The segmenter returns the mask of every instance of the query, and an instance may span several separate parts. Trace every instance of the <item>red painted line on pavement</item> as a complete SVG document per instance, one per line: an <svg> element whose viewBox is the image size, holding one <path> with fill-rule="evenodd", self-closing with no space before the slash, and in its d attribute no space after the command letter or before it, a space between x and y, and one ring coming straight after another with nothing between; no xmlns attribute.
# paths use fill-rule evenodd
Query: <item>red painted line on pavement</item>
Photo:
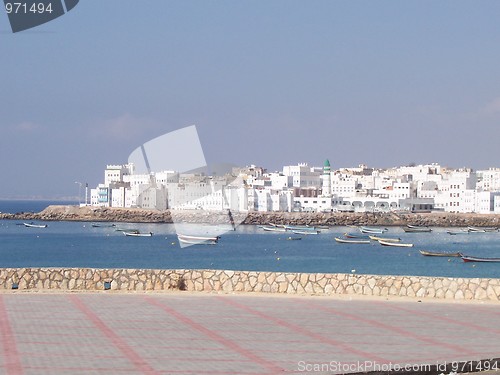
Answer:
<svg viewBox="0 0 500 375"><path fill-rule="evenodd" d="M373 319L364 318L360 316L340 311L332 307L326 307L314 302L308 304L313 304L316 309L320 310L363 323L386 330L394 332L406 338L412 338L434 346L447 348L455 351L461 354L471 355L480 354L480 353L470 351L460 346L439 341L429 337L423 336L401 328L395 327Z"/></svg>
<svg viewBox="0 0 500 375"><path fill-rule="evenodd" d="M226 338L184 315L180 313L176 310L168 306L163 304L152 298L147 296L143 298L149 303L161 309L193 329L202 333L211 339L219 343L256 363L260 365L273 373L286 371L284 369L267 360L256 355L251 351L243 348L238 343Z"/></svg>
<svg viewBox="0 0 500 375"><path fill-rule="evenodd" d="M154 369L139 355L118 335L99 318L77 295L71 295L67 297L104 335L106 337L113 343L136 368L138 370L145 374L161 374Z"/></svg>
<svg viewBox="0 0 500 375"><path fill-rule="evenodd" d="M23 374L23 369L17 347L16 341L5 305L4 296L0 294L0 325L1 343L3 348L4 366L7 374L13 374L18 375Z"/></svg>
<svg viewBox="0 0 500 375"><path fill-rule="evenodd" d="M363 360L367 359L384 363L390 362L390 360L378 356L374 354L357 349L349 345L334 339L328 338L282 319L264 313L250 307L228 299L223 297L215 297L218 299L229 305L245 311L253 315L255 315L279 325L287 328L290 330L305 336L308 336L323 343L337 347L346 352L352 354L356 354L362 356Z"/></svg>
<svg viewBox="0 0 500 375"><path fill-rule="evenodd" d="M425 316L430 317L434 319L443 321L464 327L466 327L490 333L494 333L500 335L500 330L490 327L486 327L482 326L469 322L465 320L458 320L442 316L439 316L432 313L421 311L416 311L398 306L387 304L389 308L406 312L410 313L417 316ZM382 302L373 302L377 304L382 304Z"/></svg>

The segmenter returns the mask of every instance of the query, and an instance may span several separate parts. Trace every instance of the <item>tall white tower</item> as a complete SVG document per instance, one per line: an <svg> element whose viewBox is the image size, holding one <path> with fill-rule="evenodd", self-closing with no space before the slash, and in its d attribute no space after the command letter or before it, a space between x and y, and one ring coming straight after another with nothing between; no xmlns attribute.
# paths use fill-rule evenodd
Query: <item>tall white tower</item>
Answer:
<svg viewBox="0 0 500 375"><path fill-rule="evenodd" d="M330 197L331 195L331 180L330 176L331 172L331 168L329 160L327 159L324 164L323 169L323 173L321 177L322 183L322 193L321 195L325 197Z"/></svg>

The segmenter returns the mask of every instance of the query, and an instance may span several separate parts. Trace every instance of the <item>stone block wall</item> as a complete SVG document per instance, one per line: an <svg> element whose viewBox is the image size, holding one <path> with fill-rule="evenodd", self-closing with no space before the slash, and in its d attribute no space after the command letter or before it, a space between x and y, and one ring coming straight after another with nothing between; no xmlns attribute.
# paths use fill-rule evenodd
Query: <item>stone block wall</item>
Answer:
<svg viewBox="0 0 500 375"><path fill-rule="evenodd" d="M0 289L11 290L98 291L106 290L129 291L157 291L180 290L207 292L249 292L328 295L363 295L368 296L433 298L449 300L467 300L500 301L500 279L458 278L415 276L395 276L373 275L306 273L207 270L156 270L148 269L34 268L10 268L0 270Z"/></svg>

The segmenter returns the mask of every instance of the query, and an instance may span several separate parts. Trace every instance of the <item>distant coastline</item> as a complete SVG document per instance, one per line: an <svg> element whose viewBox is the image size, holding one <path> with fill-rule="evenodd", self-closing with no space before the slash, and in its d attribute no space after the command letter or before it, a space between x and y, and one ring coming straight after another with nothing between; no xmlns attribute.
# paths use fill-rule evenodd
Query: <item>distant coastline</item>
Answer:
<svg viewBox="0 0 500 375"><path fill-rule="evenodd" d="M249 212L247 213L232 213L236 220L241 218L242 224L251 225L263 225L271 223L282 224L344 226L359 225L401 226L409 224L438 227L496 226L500 226L500 215L492 214L422 213L310 213L288 212ZM50 221L117 222L156 223L174 223L173 216L175 217L175 222L186 222L216 224L229 222L227 212L218 212L198 210L174 211L159 211L155 210L93 207L83 207L67 205L51 205L39 212L7 213L0 213L0 219L29 221L33 220Z"/></svg>

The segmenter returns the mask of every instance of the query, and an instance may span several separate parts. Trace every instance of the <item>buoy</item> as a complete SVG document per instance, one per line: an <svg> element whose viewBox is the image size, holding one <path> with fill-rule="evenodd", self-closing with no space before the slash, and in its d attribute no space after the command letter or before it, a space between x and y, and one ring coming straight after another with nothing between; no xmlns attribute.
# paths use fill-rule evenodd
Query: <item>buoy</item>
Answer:
<svg viewBox="0 0 500 375"><path fill-rule="evenodd" d="M357 271L354 269L352 269L351 272L354 273Z"/></svg>
<svg viewBox="0 0 500 375"><path fill-rule="evenodd" d="M172 242L171 245L175 245L175 242Z"/></svg>
<svg viewBox="0 0 500 375"><path fill-rule="evenodd" d="M275 258L279 261L280 259L280 257Z"/></svg>

